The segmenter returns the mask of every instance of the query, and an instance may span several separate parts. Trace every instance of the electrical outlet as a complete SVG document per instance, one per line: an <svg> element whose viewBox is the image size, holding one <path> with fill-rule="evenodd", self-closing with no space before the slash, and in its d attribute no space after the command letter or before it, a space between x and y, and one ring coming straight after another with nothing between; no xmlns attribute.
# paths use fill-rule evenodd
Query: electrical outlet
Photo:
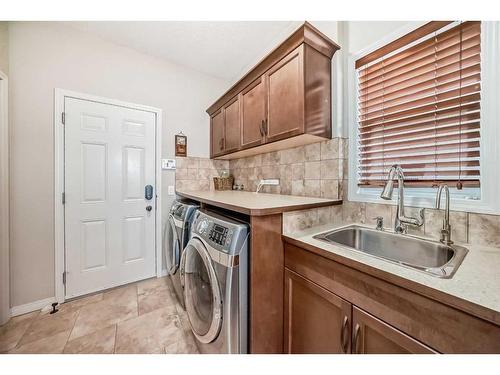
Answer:
<svg viewBox="0 0 500 375"><path fill-rule="evenodd" d="M263 179L262 181L261 179L261 184L266 185L279 185L279 179Z"/></svg>
<svg viewBox="0 0 500 375"><path fill-rule="evenodd" d="M169 185L168 188L167 194L171 196L174 195L175 195L175 187L171 185Z"/></svg>

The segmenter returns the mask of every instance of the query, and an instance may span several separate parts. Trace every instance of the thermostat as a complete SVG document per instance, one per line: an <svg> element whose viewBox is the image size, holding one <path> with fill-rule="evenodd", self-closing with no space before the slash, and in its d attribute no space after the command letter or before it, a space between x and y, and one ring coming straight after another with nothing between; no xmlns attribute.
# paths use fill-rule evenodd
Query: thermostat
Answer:
<svg viewBox="0 0 500 375"><path fill-rule="evenodd" d="M162 161L161 165L163 170L175 170L176 168L176 160L174 159L162 159Z"/></svg>

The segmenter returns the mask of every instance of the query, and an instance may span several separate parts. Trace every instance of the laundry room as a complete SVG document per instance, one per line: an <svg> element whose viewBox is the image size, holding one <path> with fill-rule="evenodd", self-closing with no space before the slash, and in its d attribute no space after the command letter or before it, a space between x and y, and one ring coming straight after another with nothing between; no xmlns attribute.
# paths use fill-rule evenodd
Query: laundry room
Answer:
<svg viewBox="0 0 500 375"><path fill-rule="evenodd" d="M317 359L319 366L351 371L352 354L374 354L356 372L371 371L376 360L389 359L414 371L431 366L434 357L408 354L444 354L443 365L479 367L475 354L493 354L481 363L487 370L500 364L500 173L499 95L500 17L486 5L455 7L426 0L411 16L391 0L384 7L360 0L359 4L280 4L272 1L236 6L227 0L178 4L170 9L151 0L141 5L127 0L119 11L106 1L90 5L77 1L74 9L55 4L43 7L35 2L24 8L11 2L0 23L0 366L34 366L26 371L46 368L36 360L65 358L97 367L96 357L109 369L120 358L130 362L129 372L166 360L197 373L226 357L229 364L247 363L252 373L273 358L272 369L308 370Z"/></svg>

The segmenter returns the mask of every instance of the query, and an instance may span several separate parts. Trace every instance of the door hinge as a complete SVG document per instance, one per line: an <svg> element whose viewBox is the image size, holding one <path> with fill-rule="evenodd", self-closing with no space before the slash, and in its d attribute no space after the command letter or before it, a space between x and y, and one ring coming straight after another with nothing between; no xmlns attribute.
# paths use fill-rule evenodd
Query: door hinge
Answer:
<svg viewBox="0 0 500 375"><path fill-rule="evenodd" d="M62 201L63 206L65 203L65 192L62 193L62 199L61 197Z"/></svg>
<svg viewBox="0 0 500 375"><path fill-rule="evenodd" d="M63 284L66 285L66 276L67 274L65 270L62 275Z"/></svg>
<svg viewBox="0 0 500 375"><path fill-rule="evenodd" d="M65 112L62 112L61 115L61 121L64 126L65 123Z"/></svg>

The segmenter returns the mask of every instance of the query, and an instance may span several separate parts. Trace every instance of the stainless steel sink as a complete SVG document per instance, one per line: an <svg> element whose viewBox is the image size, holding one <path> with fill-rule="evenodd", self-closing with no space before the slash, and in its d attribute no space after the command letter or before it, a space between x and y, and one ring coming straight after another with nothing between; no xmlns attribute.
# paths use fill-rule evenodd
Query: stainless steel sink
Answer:
<svg viewBox="0 0 500 375"><path fill-rule="evenodd" d="M409 235L397 234L390 232L371 229L356 225L352 225L316 235L314 238L330 243L339 245L379 258L424 272L442 278L451 278L463 260L468 251L466 248L454 245L448 246L441 243Z"/></svg>

